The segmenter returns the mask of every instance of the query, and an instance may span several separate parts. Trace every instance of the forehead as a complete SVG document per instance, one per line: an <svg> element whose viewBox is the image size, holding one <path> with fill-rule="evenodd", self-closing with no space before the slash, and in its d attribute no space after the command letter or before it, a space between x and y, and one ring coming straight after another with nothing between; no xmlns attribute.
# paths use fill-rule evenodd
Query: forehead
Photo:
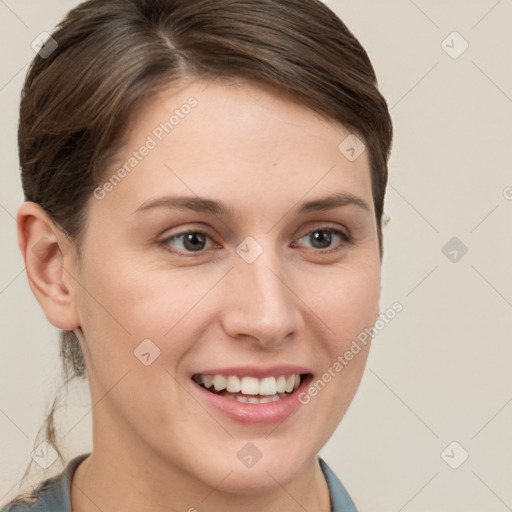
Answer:
<svg viewBox="0 0 512 512"><path fill-rule="evenodd" d="M235 204L238 198L247 205L251 197L258 198L260 206L274 202L295 201L309 194L316 195L335 192L348 192L371 199L371 181L367 151L363 151L354 158L346 150L351 144L358 153L364 147L363 142L342 125L326 119L271 87L242 82L196 81L178 88L174 87L161 92L142 104L134 111L127 127L126 141L121 151L111 163L106 174L107 181L121 169L122 177L108 193L108 202L122 208L127 205L134 208L159 193L230 197Z"/></svg>

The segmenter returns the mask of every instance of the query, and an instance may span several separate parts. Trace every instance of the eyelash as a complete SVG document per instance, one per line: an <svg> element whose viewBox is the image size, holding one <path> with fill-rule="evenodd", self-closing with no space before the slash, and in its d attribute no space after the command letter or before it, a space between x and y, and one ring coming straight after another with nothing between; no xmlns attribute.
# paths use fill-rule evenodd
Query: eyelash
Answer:
<svg viewBox="0 0 512 512"><path fill-rule="evenodd" d="M298 241L316 232L329 232L340 237L342 241L340 243L337 247L330 247L323 249L318 249L312 248L317 254L327 254L339 250L345 246L351 244L353 241L352 236L338 229L326 226L322 227L316 228L309 231L300 237ZM186 251L178 250L180 251L171 250L169 242L189 234L200 234L212 240L212 237L205 232L200 230L189 230L171 236L166 238L160 242L160 245L164 247L164 249L170 252L176 253L179 255L187 255L187 257L197 257L205 254L206 249L202 249L199 251Z"/></svg>

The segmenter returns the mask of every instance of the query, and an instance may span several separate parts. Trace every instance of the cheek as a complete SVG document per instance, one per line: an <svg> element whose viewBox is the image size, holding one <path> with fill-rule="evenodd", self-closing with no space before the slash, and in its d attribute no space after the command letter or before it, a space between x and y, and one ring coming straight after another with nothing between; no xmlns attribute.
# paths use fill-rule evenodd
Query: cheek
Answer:
<svg viewBox="0 0 512 512"><path fill-rule="evenodd" d="M205 314L212 320L214 315L222 315L222 300L214 293L207 297L214 289L225 269L213 273L211 267L198 265L193 267L178 269L174 268L162 269L161 264L141 264L124 257L115 257L112 251L105 251L101 258L89 261L84 277L90 320L109 338L129 340L132 351L143 339L166 340L166 351L170 349L177 354L187 349L187 337L177 337L186 324L189 330L202 327L198 317L203 318ZM345 347L362 331L373 324L379 312L380 278L380 268L377 261L367 261L361 256L358 261L350 260L338 266L298 267L288 273L289 284L300 299L294 307L300 308L310 327L329 345L322 348L332 356L344 351ZM167 343L172 338L172 344Z"/></svg>
<svg viewBox="0 0 512 512"><path fill-rule="evenodd" d="M327 326L324 332L320 373L316 375L303 398L303 404L315 411L311 418L312 424L322 431L333 431L346 411L356 392L363 374L368 356L371 339L368 328L373 326L379 313L380 281L380 265L348 265L339 268L329 276L312 278L308 283L318 285L308 296L309 304L317 317Z"/></svg>
<svg viewBox="0 0 512 512"><path fill-rule="evenodd" d="M90 260L84 268L80 278L84 288L79 306L82 325L86 327L86 331L92 365L105 386L111 386L127 369L138 370L145 368L137 356L139 347L144 347L144 353L150 352L151 357L158 355L159 363L178 361L188 348L187 343L190 338L175 336L191 308L200 298L203 293L200 284L189 286L190 277L173 272L164 273L145 268L125 258L114 258L112 254L105 253L101 261ZM151 340L151 344L144 340Z"/></svg>
<svg viewBox="0 0 512 512"><path fill-rule="evenodd" d="M125 257L117 257L111 252L106 252L100 262L91 260L88 264L86 280L90 297L96 311L107 323L114 324L128 331L133 338L161 337L175 325L186 313L192 303L201 297L201 279L195 279L193 287L188 285L191 281L189 274L171 269L154 269L152 264L138 262L135 258Z"/></svg>
<svg viewBox="0 0 512 512"><path fill-rule="evenodd" d="M360 264L356 265L343 265L318 275L310 275L304 282L302 294L305 303L325 324L330 336L330 352L342 350L366 328L373 325L379 313L380 283L380 268L377 263L373 264Z"/></svg>

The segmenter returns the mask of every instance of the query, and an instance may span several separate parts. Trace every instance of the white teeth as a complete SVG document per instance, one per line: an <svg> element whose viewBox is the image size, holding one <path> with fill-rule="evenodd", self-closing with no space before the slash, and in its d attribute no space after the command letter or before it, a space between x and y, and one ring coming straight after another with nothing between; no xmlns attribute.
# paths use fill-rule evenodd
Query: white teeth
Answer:
<svg viewBox="0 0 512 512"><path fill-rule="evenodd" d="M254 377L243 377L241 381L241 393L248 395L255 395L259 394L259 380Z"/></svg>
<svg viewBox="0 0 512 512"><path fill-rule="evenodd" d="M247 402L242 395L253 395L248 399L249 403L265 403L280 400L278 394L291 393L299 387L301 378L299 374L294 374L287 376L283 375L276 377L267 377L260 379L255 377L245 376L241 378L232 375L228 376L218 374L216 375L198 375L193 378L197 383L201 384L207 389L214 387L215 391L219 392L225 390L229 393L237 393L241 395L233 399L242 398L238 401ZM265 397L263 398L256 398L257 395Z"/></svg>
<svg viewBox="0 0 512 512"><path fill-rule="evenodd" d="M231 392L236 393L240 392L241 388L241 383L239 378L235 376L229 376L227 379L227 391Z"/></svg>
<svg viewBox="0 0 512 512"><path fill-rule="evenodd" d="M276 389L277 393L284 393L286 390L286 377L284 376L280 376L276 381Z"/></svg>
<svg viewBox="0 0 512 512"><path fill-rule="evenodd" d="M286 381L286 386L285 391L290 393L291 392L293 391L295 382L295 377L296 376L292 375L288 377Z"/></svg>
<svg viewBox="0 0 512 512"><path fill-rule="evenodd" d="M249 397L238 393L236 394L227 393L222 396L228 399L237 401L243 403L258 404L276 402L281 400L286 397L286 393L269 396L258 397L254 396Z"/></svg>
<svg viewBox="0 0 512 512"><path fill-rule="evenodd" d="M269 396L265 396L261 398L251 397L248 398L243 395L241 395L235 396L235 400L245 403L257 404L275 402L282 400L282 397L281 397L276 394L277 395Z"/></svg>
<svg viewBox="0 0 512 512"><path fill-rule="evenodd" d="M273 377L268 377L263 379L262 379L259 384L259 394L262 395L275 395L276 393L276 379Z"/></svg>
<svg viewBox="0 0 512 512"><path fill-rule="evenodd" d="M222 375L215 375L213 379L213 384L215 388L215 390L220 391L226 388L226 378Z"/></svg>

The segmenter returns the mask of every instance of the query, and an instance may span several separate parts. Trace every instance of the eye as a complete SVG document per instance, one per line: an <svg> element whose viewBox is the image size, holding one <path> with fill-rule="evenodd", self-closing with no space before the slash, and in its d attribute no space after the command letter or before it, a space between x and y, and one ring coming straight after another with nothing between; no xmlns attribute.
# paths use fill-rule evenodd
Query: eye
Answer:
<svg viewBox="0 0 512 512"><path fill-rule="evenodd" d="M176 248L178 253L202 253L208 248L208 240L212 241L211 237L207 234L201 231L193 231L193 230L176 234L166 238L160 244L171 251L170 247ZM318 249L326 251L335 250L340 247L351 242L351 237L342 231L334 228L326 227L311 230L297 241L309 240L313 249Z"/></svg>
<svg viewBox="0 0 512 512"><path fill-rule="evenodd" d="M341 246L351 242L350 236L338 229L327 227L323 227L312 230L298 240L299 242L305 239L311 241L311 246L315 249L331 249L335 251L336 247L332 247L333 241L335 242L337 237L341 241L336 245Z"/></svg>
<svg viewBox="0 0 512 512"><path fill-rule="evenodd" d="M199 231L188 231L171 236L162 241L162 245L169 246L175 246L173 242L178 241L181 246L177 248L182 252L200 252L204 250L208 240L210 237L206 233Z"/></svg>

